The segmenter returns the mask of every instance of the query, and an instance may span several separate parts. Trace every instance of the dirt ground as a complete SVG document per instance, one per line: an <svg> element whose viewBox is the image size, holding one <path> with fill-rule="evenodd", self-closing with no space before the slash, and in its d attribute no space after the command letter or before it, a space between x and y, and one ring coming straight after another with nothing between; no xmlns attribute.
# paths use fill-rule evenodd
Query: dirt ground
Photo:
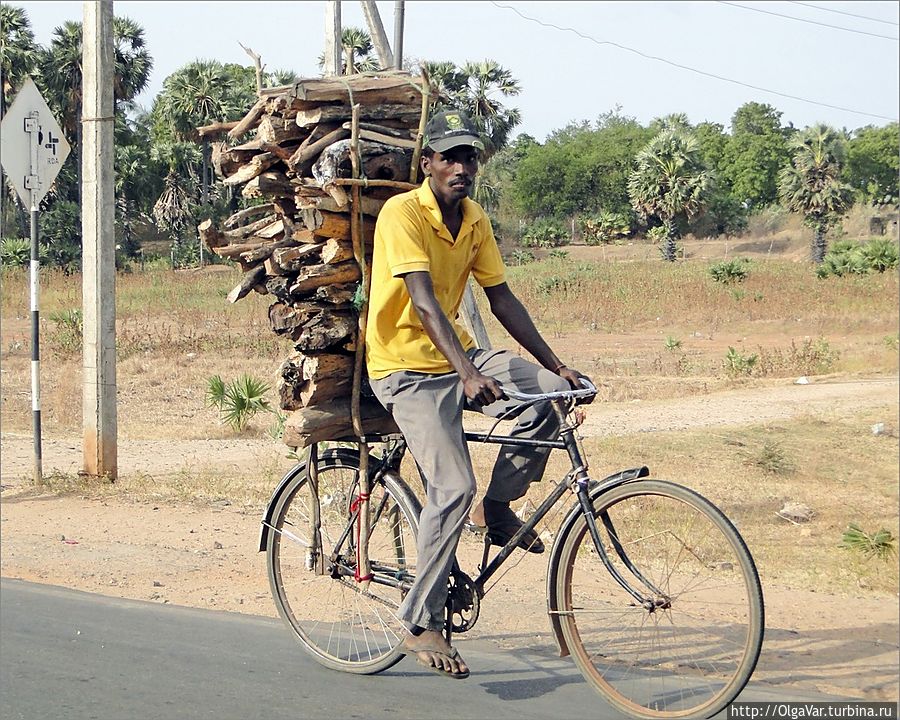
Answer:
<svg viewBox="0 0 900 720"><path fill-rule="evenodd" d="M202 505L131 499L110 492L57 494L38 490L30 483L32 448L30 435L6 433L2 434L2 483L0 571L1 575L127 598L275 617L275 608L269 593L264 554L256 552L261 507L237 507L224 500ZM900 638L898 594L842 596L766 586L767 636L755 681L805 691L816 690L849 698L897 701ZM891 418L897 415L898 381L894 378L820 380L805 386L785 381L762 388L723 391L696 397L642 402L607 402L592 406L582 432L586 435L612 435L738 424L829 412L850 412L883 406ZM545 556L522 555L518 568L504 575L486 598L474 636L508 647L553 648L544 599ZM272 440L125 440L119 442L119 471L122 478L141 473L152 478L204 466L256 468L272 456ZM76 473L81 463L80 438L49 437L44 442L44 472ZM474 537L464 537L461 547L463 566L474 563L481 546Z"/></svg>

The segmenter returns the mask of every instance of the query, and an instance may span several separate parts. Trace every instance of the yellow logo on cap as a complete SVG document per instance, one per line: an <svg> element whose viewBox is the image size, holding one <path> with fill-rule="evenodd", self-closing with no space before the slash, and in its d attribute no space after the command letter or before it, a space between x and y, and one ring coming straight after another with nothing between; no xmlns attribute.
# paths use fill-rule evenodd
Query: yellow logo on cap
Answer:
<svg viewBox="0 0 900 720"><path fill-rule="evenodd" d="M458 114L447 114L446 117L446 121L448 126L451 130L455 130L463 127L462 120Z"/></svg>

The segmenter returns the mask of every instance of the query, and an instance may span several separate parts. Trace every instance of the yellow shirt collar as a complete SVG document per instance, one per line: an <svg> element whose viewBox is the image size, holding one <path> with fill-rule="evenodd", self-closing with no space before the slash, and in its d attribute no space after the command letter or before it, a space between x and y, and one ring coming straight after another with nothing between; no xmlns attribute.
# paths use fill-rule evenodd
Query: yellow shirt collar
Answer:
<svg viewBox="0 0 900 720"><path fill-rule="evenodd" d="M418 199L430 223L440 237L451 243L455 242L449 232L443 220L441 210L430 186L430 180L426 177L417 190ZM476 210L477 206L469 197L462 199L463 219L457 239L465 236L472 228L477 220L479 215Z"/></svg>

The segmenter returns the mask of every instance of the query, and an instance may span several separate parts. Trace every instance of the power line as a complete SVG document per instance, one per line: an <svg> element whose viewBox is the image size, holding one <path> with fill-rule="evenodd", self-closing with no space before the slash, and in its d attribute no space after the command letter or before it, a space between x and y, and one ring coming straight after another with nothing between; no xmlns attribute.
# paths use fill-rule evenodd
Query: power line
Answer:
<svg viewBox="0 0 900 720"><path fill-rule="evenodd" d="M610 45L645 58L667 64L674 67L719 80L752 89L811 104L889 121L895 121L895 118L816 101L801 97L753 85L688 66L660 57L647 54L639 50L611 41L599 40L573 28L560 26L527 16L514 7L500 4L494 0L490 0L493 5L499 8L511 10L524 19L534 23L561 31L574 33L580 37L599 45Z"/></svg>
<svg viewBox="0 0 900 720"><path fill-rule="evenodd" d="M894 26L900 25L900 23L873 17L837 10L816 5L811 3L803 2L796 0L788 0L794 4L816 9L821 11L830 12L843 15L872 21Z"/></svg>
<svg viewBox="0 0 900 720"><path fill-rule="evenodd" d="M857 34L891 40L898 42L900 38L863 31L801 18L743 5L725 0L717 0L719 3L747 10L801 22Z"/></svg>

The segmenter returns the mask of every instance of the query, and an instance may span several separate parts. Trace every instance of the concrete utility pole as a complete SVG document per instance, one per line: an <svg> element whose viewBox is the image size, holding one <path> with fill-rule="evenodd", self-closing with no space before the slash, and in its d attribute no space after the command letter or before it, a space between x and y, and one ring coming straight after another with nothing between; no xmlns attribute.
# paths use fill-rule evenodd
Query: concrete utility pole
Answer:
<svg viewBox="0 0 900 720"><path fill-rule="evenodd" d="M372 0L361 0L361 4L369 30L372 41L382 69L391 69L394 65L394 59L380 16L376 3Z"/></svg>
<svg viewBox="0 0 900 720"><path fill-rule="evenodd" d="M82 149L83 321L83 452L85 473L114 479L117 475L117 436L115 322L116 317L114 207L114 90L113 0L84 0L83 5L83 74Z"/></svg>
<svg viewBox="0 0 900 720"><path fill-rule="evenodd" d="M340 0L326 0L325 32L324 75L329 76L340 75L342 66L342 37Z"/></svg>
<svg viewBox="0 0 900 720"><path fill-rule="evenodd" d="M404 16L405 10L404 0L395 0L394 11L394 65L395 69L402 69L403 57Z"/></svg>

